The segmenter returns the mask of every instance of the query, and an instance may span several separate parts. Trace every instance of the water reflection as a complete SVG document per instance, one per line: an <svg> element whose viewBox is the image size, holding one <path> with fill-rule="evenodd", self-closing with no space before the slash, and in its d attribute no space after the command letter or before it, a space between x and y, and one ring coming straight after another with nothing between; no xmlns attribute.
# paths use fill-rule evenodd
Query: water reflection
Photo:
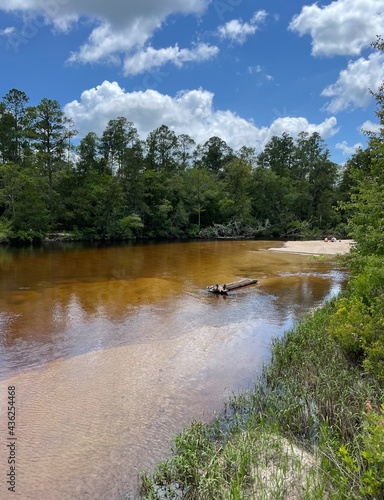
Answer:
<svg viewBox="0 0 384 500"><path fill-rule="evenodd" d="M306 256L267 252L268 242L236 242L230 241L86 248L74 246L51 250L0 252L0 380L0 392L4 395L8 384L17 386L19 418L18 425L21 463L19 498L81 499L87 495L91 498L123 498L137 486L136 470L150 467L169 450L169 439L192 418L210 418L211 412L220 408L225 395L248 385L268 357L271 338L279 335L297 321L303 313L339 291L345 277L332 260L313 260ZM216 282L229 282L243 277L254 277L260 281L257 285L238 290L225 297L208 294L204 287ZM4 408L0 406L0 418L4 419Z"/></svg>

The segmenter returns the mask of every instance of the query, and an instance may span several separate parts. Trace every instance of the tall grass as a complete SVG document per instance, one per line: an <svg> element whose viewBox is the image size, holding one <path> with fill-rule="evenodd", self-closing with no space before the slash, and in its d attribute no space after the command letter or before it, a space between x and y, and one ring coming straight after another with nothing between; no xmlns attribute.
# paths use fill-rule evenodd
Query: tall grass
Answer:
<svg viewBox="0 0 384 500"><path fill-rule="evenodd" d="M242 499L246 498L269 499L334 499L381 498L381 491L377 484L380 478L375 477L376 489L364 483L368 471L378 475L381 469L370 466L367 460L367 401L371 408L378 408L384 399L384 393L377 381L349 361L333 337L327 332L334 310L332 303L307 316L295 329L273 342L271 359L252 389L231 398L226 404L224 412L208 425L196 422L176 438L172 457L159 465L152 475L142 474L142 496L149 499L177 498L194 499ZM374 424L379 429L378 419Z"/></svg>

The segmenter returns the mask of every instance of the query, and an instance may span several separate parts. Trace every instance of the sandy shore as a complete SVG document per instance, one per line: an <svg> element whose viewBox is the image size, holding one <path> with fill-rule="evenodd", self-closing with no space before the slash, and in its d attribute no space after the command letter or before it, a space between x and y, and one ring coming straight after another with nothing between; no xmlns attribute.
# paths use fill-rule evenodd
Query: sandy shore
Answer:
<svg viewBox="0 0 384 500"><path fill-rule="evenodd" d="M311 240L309 241L289 241L285 242L283 247L274 248L270 248L270 250L284 252L319 255L323 254L326 255L330 255L345 254L349 252L351 247L353 244L353 240L344 240L333 242L325 242L322 240Z"/></svg>

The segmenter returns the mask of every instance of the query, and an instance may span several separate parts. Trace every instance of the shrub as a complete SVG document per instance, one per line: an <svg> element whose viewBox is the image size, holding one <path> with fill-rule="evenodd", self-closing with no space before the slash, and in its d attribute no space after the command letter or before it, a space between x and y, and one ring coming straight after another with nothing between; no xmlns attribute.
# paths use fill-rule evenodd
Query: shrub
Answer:
<svg viewBox="0 0 384 500"><path fill-rule="evenodd" d="M374 374L379 381L384 381L384 319L382 313L384 309L384 259L379 257L372 257L359 261L359 269L356 278L352 279L348 287L347 295L336 302L336 310L329 328L330 333L339 343L351 360L359 363L368 371Z"/></svg>

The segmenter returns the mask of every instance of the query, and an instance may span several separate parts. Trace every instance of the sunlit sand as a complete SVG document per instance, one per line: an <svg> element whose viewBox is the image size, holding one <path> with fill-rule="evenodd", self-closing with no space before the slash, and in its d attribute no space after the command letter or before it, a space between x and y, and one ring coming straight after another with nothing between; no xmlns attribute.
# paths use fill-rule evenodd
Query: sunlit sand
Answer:
<svg viewBox="0 0 384 500"><path fill-rule="evenodd" d="M321 255L321 254L330 255L344 254L348 253L354 244L353 240L337 240L334 242L330 241L326 242L323 240L311 240L309 241L288 241L284 243L284 246L276 248L270 248L270 250L284 252L308 254Z"/></svg>

